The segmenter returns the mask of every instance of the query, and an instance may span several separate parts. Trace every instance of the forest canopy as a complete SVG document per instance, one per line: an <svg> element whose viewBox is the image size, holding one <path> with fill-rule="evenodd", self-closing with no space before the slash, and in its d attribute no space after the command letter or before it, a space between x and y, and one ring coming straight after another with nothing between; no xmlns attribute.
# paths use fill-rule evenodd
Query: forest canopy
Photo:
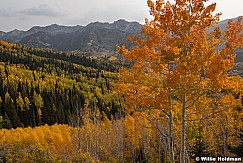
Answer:
<svg viewBox="0 0 243 163"><path fill-rule="evenodd" d="M211 31L207 31L208 28L213 27L219 22L220 14L215 13L216 3L206 5L209 0L176 0L172 2L161 0L151 1L147 1L152 20L147 19L142 31L143 37L136 36L129 38L133 47L117 46L117 53L121 53L126 62L97 59L77 54L57 52L45 49L35 48L0 41L0 158L6 162L127 162L195 162L196 157L242 157L243 135L243 102L242 97L243 81L240 76L229 75L229 71L233 68L236 48L243 46L242 18L240 17L235 21L228 20L226 31L222 32L220 28L215 28ZM219 45L222 49L216 49Z"/></svg>

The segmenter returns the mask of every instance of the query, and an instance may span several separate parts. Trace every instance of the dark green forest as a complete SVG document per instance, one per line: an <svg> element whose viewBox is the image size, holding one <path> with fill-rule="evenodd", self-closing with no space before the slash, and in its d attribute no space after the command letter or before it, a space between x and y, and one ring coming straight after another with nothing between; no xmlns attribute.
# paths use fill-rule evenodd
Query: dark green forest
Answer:
<svg viewBox="0 0 243 163"><path fill-rule="evenodd" d="M26 47L21 45L11 44L0 41L0 102L1 110L0 114L3 118L1 126L4 128L10 128L25 127L29 126L33 127L45 124L52 125L56 123L61 124L69 124L70 116L74 113L76 109L83 109L86 103L91 109L95 107L99 108L100 112L103 112L110 118L114 117L119 119L123 107L119 101L117 94L111 91L112 84L117 78L117 72L121 64L120 62L110 61L104 61L101 59L94 59L82 55L61 53L43 49Z"/></svg>

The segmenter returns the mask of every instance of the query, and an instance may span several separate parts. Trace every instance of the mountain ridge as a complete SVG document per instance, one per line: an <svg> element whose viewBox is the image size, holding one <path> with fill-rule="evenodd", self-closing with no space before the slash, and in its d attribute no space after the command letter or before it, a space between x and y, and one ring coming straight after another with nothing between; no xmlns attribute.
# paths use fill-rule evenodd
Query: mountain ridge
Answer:
<svg viewBox="0 0 243 163"><path fill-rule="evenodd" d="M48 25L43 27L39 26L34 26L27 31L15 30L7 32L0 31L0 40L6 41L8 42L21 44L32 47L45 48L51 49L55 51L76 51L84 53L88 55L99 55L106 54L111 56L115 54L116 49L116 45L124 45L128 47L131 46L127 38L131 35L135 35L142 36L140 33L143 26L137 22L129 22L123 19L119 19L112 23L95 21L85 26L75 25L77 26L67 26L55 24ZM224 31L229 20L236 20L237 18L221 20L215 27L220 27ZM243 62L243 56L242 49L237 49L236 52L238 54L235 60L238 62ZM210 31L211 29L207 29Z"/></svg>
<svg viewBox="0 0 243 163"><path fill-rule="evenodd" d="M110 54L114 53L117 44L121 45L124 44L129 46L129 43L127 39L130 35L140 35L140 30L144 26L136 22L129 22L123 19L121 19L110 23L94 22L89 24L86 26L65 26L54 24L43 27L35 26L26 31L19 31L19 30L7 32L0 32L0 39L4 41L22 44L33 47L45 48L49 48L58 51L79 51L95 55L105 53ZM17 33L14 35L11 33Z"/></svg>

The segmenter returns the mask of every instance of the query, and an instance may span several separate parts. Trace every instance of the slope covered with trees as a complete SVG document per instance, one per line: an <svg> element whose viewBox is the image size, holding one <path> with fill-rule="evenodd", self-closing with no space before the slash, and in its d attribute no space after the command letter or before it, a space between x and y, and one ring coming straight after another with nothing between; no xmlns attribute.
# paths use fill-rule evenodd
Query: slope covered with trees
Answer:
<svg viewBox="0 0 243 163"><path fill-rule="evenodd" d="M33 49L18 45L5 43L1 41L0 44L0 95L1 95L0 99L1 110L0 114L3 118L3 127L8 128L25 127L29 126L33 127L45 124L51 125L55 123L69 123L69 117L73 114L74 110L83 108L85 103L89 102L90 104L95 103L100 110L105 112L109 117L114 116L121 107L116 94L111 91L111 83L113 83L116 78L116 72L119 66L119 63L106 62L76 55L60 53L39 49Z"/></svg>
<svg viewBox="0 0 243 163"><path fill-rule="evenodd" d="M215 158L221 156L227 158L231 157L237 161L241 161L242 151L243 109L242 102L243 81L241 77L233 74L227 75L234 65L234 50L243 45L243 29L241 18L234 22L230 20L224 33L218 27L207 33L208 28L218 23L220 14L213 14L216 7L215 3L206 6L208 0L177 0L173 3L158 0L154 1L147 0L153 20L147 21L142 31L143 37L132 37L130 40L134 47L118 47L123 56L133 64L127 67L118 62L96 60L69 53L57 53L46 50L29 48L18 45L0 42L0 102L1 106L0 119L0 150L1 161L12 162L152 162L195 162L195 158L208 156ZM219 51L216 47L224 45Z"/></svg>

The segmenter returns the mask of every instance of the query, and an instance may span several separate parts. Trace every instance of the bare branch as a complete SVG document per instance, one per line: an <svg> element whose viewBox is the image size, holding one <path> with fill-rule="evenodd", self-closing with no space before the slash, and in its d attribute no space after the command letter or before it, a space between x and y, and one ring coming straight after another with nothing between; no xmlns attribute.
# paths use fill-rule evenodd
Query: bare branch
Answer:
<svg viewBox="0 0 243 163"><path fill-rule="evenodd" d="M168 136L168 135L162 132L157 124L155 124L153 120L147 115L145 115L146 119L147 119L156 127L154 128L158 128L157 129L161 135L165 137L166 139ZM140 109L138 110L142 110L140 106L136 106Z"/></svg>
<svg viewBox="0 0 243 163"><path fill-rule="evenodd" d="M210 91L208 90L203 90L203 92L199 94L198 95L194 100L193 99L188 100L185 102L191 101L189 100L193 101L192 100L194 101L192 103L187 106L186 105L186 109L191 107L196 103L198 99L204 95L208 94Z"/></svg>
<svg viewBox="0 0 243 163"><path fill-rule="evenodd" d="M199 121L204 120L210 118L212 118L212 116L227 110L229 108L225 108L227 109L220 110L216 112L214 112L214 113L207 116L203 118L198 119L186 120L187 121Z"/></svg>

